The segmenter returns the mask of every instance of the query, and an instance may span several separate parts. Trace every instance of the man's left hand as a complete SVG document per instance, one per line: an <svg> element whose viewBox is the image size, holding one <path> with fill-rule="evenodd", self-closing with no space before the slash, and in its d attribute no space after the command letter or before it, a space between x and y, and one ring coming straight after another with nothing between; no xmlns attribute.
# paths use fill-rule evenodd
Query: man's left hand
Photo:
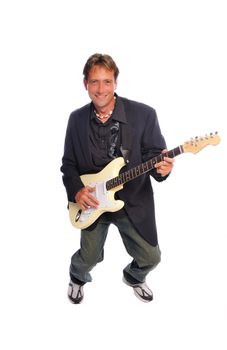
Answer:
<svg viewBox="0 0 227 350"><path fill-rule="evenodd" d="M162 161L158 163L155 164L155 168L156 168L158 173L162 175L161 176L165 177L166 176L171 172L173 168L174 158L166 157L164 157ZM169 151L165 149L161 152L164 153L168 152Z"/></svg>

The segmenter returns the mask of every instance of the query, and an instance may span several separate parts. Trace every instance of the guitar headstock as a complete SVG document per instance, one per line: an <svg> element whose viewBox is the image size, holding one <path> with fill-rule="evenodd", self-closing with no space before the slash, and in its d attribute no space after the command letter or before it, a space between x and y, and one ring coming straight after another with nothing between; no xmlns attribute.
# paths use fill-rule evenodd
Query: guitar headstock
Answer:
<svg viewBox="0 0 227 350"><path fill-rule="evenodd" d="M220 138L217 132L213 133L215 134L211 133L202 137L195 137L195 138L190 140L190 141L185 142L182 146L184 152L190 152L195 154L199 152L201 150L208 145L216 145L220 142Z"/></svg>

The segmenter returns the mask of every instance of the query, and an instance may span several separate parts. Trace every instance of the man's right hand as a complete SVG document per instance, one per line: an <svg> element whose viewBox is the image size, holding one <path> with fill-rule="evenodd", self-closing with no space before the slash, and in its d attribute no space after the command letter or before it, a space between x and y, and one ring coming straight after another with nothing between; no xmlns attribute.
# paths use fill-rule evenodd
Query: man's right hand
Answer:
<svg viewBox="0 0 227 350"><path fill-rule="evenodd" d="M85 186L76 194L75 199L76 203L78 203L81 209L84 210L85 210L91 207L94 208L98 208L99 202L91 193L95 191L95 188L93 187Z"/></svg>

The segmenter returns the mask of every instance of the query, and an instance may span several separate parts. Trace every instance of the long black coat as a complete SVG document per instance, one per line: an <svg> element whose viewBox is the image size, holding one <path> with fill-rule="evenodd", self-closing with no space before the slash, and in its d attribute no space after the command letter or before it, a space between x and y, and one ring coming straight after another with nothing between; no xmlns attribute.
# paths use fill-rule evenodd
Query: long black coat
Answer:
<svg viewBox="0 0 227 350"><path fill-rule="evenodd" d="M97 172L93 164L91 154L89 147L89 127L91 104L88 104L70 114L66 133L64 153L63 157L61 170L63 173L63 181L67 192L68 200L74 202L76 193L84 186L80 179L80 175ZM156 113L154 109L146 105L117 96L119 102L123 106L122 110L125 115L127 122L127 130L130 130L131 148L129 155L129 162L123 170L125 171L138 165L145 161L158 155L166 146L165 141L161 133ZM125 184L123 189L117 192L117 196L126 203L124 208L134 226L144 239L154 246L158 243L156 226L152 185L150 179L150 175L154 177L157 181L162 181L167 177L162 177L154 170L153 170Z"/></svg>

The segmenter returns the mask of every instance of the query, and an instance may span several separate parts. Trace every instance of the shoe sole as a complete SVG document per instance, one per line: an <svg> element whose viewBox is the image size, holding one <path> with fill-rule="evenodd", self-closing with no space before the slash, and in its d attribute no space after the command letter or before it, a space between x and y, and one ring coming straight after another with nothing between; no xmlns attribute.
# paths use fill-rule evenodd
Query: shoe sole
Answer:
<svg viewBox="0 0 227 350"><path fill-rule="evenodd" d="M83 298L81 301L76 302L68 296L68 300L73 304L81 304L83 302Z"/></svg>
<svg viewBox="0 0 227 350"><path fill-rule="evenodd" d="M73 304L81 304L84 298L84 297L83 293L79 293L81 294L81 297L77 300L71 297L73 296L71 296L73 293L73 286L70 282L69 286L68 291L67 297L68 296L69 301ZM70 290L71 288L71 292Z"/></svg>
<svg viewBox="0 0 227 350"><path fill-rule="evenodd" d="M142 301L143 302L148 303L152 301L153 299L153 294L152 292L152 297L150 299L146 299L142 298L140 294L138 293L137 292L135 288L133 286L133 291L136 297Z"/></svg>
<svg viewBox="0 0 227 350"><path fill-rule="evenodd" d="M151 299L146 299L142 298L140 294L137 292L135 288L137 287L141 288L139 284L130 284L123 276L123 282L128 286L132 287L133 289L134 294L137 298L143 302L148 303L153 300L153 292L152 295Z"/></svg>

